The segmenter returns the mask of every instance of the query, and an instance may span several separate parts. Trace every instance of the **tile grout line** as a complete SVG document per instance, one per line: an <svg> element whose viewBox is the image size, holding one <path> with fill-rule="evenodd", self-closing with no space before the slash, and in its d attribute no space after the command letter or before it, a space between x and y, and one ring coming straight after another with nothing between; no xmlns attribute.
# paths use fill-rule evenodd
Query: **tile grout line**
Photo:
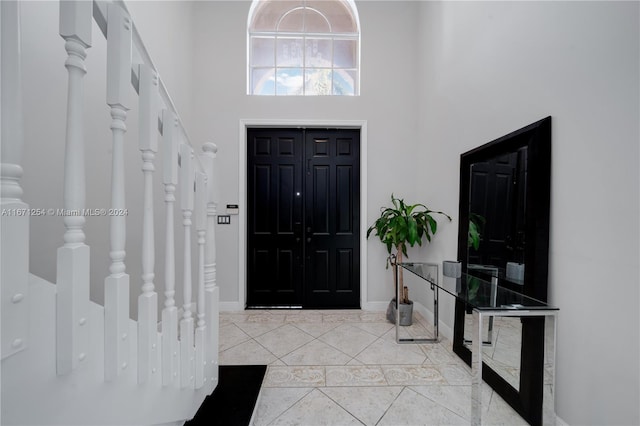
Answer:
<svg viewBox="0 0 640 426"><path fill-rule="evenodd" d="M303 395L287 408L276 416L274 419L269 422L267 426L271 425L283 415L305 398L316 388L312 387L311 386L310 390ZM254 409L254 413L256 409L257 411L257 403L255 408ZM278 388L281 389L283 388Z"/></svg>
<svg viewBox="0 0 640 426"><path fill-rule="evenodd" d="M384 412L380 417L376 423L376 426L379 424L386 415L388 412L405 390L408 387L406 386L401 386L402 388L401 390Z"/></svg>
<svg viewBox="0 0 640 426"><path fill-rule="evenodd" d="M236 347L247 342L252 339L251 336L250 336L234 323L226 324L228 325L232 325L238 329L241 332L249 339L245 340L244 340L227 348L220 352L224 352L228 350Z"/></svg>
<svg viewBox="0 0 640 426"><path fill-rule="evenodd" d="M348 409L341 404L323 391L322 389L318 389L319 391L337 405L350 415L355 419L362 424L366 426L366 423L364 422L357 416Z"/></svg>

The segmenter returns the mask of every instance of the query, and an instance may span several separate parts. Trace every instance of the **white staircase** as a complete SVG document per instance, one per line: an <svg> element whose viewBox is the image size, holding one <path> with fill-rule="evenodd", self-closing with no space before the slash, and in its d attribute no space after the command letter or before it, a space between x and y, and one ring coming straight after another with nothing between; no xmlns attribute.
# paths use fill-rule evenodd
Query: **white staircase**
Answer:
<svg viewBox="0 0 640 426"><path fill-rule="evenodd" d="M104 307L90 302L89 312L90 338L91 355L73 373L61 376L56 374L55 339L55 285L31 275L29 281L30 300L29 307L30 347L17 355L6 358L2 364L2 424L57 425L147 425L181 421L192 418L205 397L212 391L211 383L198 389L183 389L178 386L162 386L160 375L144 384L138 384L135 367L131 369L113 382L104 382L104 332ZM132 337L129 353L130 363L135 366L137 362L136 338L138 325L132 319L128 325Z"/></svg>
<svg viewBox="0 0 640 426"><path fill-rule="evenodd" d="M25 145L33 142L23 140L20 26L21 1L3 0L0 5L2 55L1 94L1 259L1 420L1 424L128 425L179 424L193 417L205 397L216 387L218 379L218 307L219 293L216 278L215 223L216 212L214 171L217 148L206 142L198 155L191 145L178 114L122 1L60 1L60 32L68 57L64 64L68 73L67 100L61 99L61 109L66 105L66 136L64 164L53 165L64 169L64 209L31 208L23 201L21 157ZM86 134L83 101L84 60L91 45L92 18L107 40L107 95L105 101L110 111L112 140L111 205L106 209L89 210L86 205L85 146ZM56 284L29 273L29 225L33 216L52 215L64 216L64 244L57 250ZM127 217L124 145L132 85L137 95L139 160L144 182L142 218ZM85 244L85 218L96 214L109 216L110 273L104 279L104 306L90 301L90 247ZM126 269L126 223L142 223L142 281L137 302L137 316L129 313L130 282ZM157 167L163 175L164 210L154 211L154 173ZM175 243L174 214L177 192L185 242L179 248ZM154 283L155 257L163 258L164 282ZM155 254L155 238L164 239L165 253ZM154 235L154 221L164 221L164 235ZM176 258L182 262L183 276L176 281ZM179 310L175 301L176 290L181 290L183 303ZM197 252L192 256L192 238Z"/></svg>

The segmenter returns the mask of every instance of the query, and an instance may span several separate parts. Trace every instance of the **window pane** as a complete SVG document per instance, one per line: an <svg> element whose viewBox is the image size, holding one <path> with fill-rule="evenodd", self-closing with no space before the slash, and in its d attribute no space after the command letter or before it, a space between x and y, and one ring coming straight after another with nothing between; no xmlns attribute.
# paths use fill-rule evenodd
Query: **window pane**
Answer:
<svg viewBox="0 0 640 426"><path fill-rule="evenodd" d="M276 95L303 95L303 76L301 68L286 68L284 69L278 69L276 73Z"/></svg>
<svg viewBox="0 0 640 426"><path fill-rule="evenodd" d="M267 69L251 69L251 84L252 94L257 95L275 95L275 71L272 67Z"/></svg>
<svg viewBox="0 0 640 426"><path fill-rule="evenodd" d="M351 32L356 33L358 30L353 16L349 6L345 2L341 1L311 0L306 0L306 6L315 9L319 11L331 21L332 32L342 32L340 33Z"/></svg>
<svg viewBox="0 0 640 426"><path fill-rule="evenodd" d="M332 84L331 77L331 70L327 69L307 69L305 75L305 95L330 95L332 92L331 88Z"/></svg>
<svg viewBox="0 0 640 426"><path fill-rule="evenodd" d="M306 10L307 12L305 16L305 31L313 33L330 33L331 29L330 25L325 16L312 9L307 8Z"/></svg>
<svg viewBox="0 0 640 426"><path fill-rule="evenodd" d="M303 6L304 2L303 0L276 0L272 1L258 1L257 5L254 12L250 26L250 30L255 31L275 31L278 23L286 12L295 8Z"/></svg>
<svg viewBox="0 0 640 426"><path fill-rule="evenodd" d="M340 16L336 16L331 20L332 24L332 32L337 33L358 33L357 24L351 16L342 15Z"/></svg>
<svg viewBox="0 0 640 426"><path fill-rule="evenodd" d="M303 66L303 45L302 38L277 38L277 61L276 65L279 67L299 67Z"/></svg>
<svg viewBox="0 0 640 426"><path fill-rule="evenodd" d="M325 39L306 39L306 49L305 66L310 67L332 67L331 58L331 40Z"/></svg>
<svg viewBox="0 0 640 426"><path fill-rule="evenodd" d="M273 38L255 37L251 37L251 54L252 66L263 67L275 67L275 62L274 54L275 52L275 41Z"/></svg>
<svg viewBox="0 0 640 426"><path fill-rule="evenodd" d="M284 15L282 19L279 23L277 29L278 31L293 32L304 32L304 17L305 11L304 7L299 9L295 9L291 11Z"/></svg>
<svg viewBox="0 0 640 426"><path fill-rule="evenodd" d="M355 83L357 75L357 70L333 70L333 95L344 95L351 96L355 95Z"/></svg>
<svg viewBox="0 0 640 426"><path fill-rule="evenodd" d="M334 40L334 52L333 61L335 67L344 68L354 68L358 65L356 64L357 58L357 44L355 40Z"/></svg>

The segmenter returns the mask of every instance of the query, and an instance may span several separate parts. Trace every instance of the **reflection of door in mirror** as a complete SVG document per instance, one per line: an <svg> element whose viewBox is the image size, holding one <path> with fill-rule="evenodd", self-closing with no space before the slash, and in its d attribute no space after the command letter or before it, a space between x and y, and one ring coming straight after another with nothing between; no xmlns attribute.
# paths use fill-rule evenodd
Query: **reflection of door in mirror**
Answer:
<svg viewBox="0 0 640 426"><path fill-rule="evenodd" d="M470 265L482 265L496 267L506 270L506 263L524 264L525 228L525 199L527 169L527 147L522 147L516 151L482 162L472 163L470 173L470 186L469 215L471 221L476 221L479 237L477 247L469 246L468 261Z"/></svg>

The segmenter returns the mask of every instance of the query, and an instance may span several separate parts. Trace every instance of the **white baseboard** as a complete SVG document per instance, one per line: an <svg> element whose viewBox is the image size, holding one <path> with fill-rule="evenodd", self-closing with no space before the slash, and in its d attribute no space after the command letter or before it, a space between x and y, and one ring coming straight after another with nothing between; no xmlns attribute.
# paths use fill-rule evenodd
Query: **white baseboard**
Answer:
<svg viewBox="0 0 640 426"><path fill-rule="evenodd" d="M362 302L361 309L367 311L386 311L387 307L389 303L388 301L384 302Z"/></svg>
<svg viewBox="0 0 640 426"><path fill-rule="evenodd" d="M245 307L243 303L237 301L233 302L221 302L223 301L219 302L219 308L220 312L233 312L244 311Z"/></svg>
<svg viewBox="0 0 640 426"><path fill-rule="evenodd" d="M230 301L224 302L220 301L219 304L219 308L221 312L233 312L244 311L245 307L243 303L235 301ZM365 311L386 311L389 302L388 301L384 302L362 302L361 309Z"/></svg>

